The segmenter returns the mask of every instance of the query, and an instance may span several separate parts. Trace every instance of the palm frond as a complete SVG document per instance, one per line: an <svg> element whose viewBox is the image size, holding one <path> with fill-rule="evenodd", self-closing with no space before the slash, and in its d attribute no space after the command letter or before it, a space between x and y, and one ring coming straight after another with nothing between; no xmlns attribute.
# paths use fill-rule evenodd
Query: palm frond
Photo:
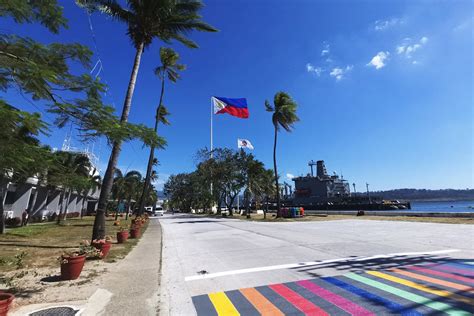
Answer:
<svg viewBox="0 0 474 316"><path fill-rule="evenodd" d="M268 100L265 100L265 107L267 112L274 112L274 108L273 108Z"/></svg>

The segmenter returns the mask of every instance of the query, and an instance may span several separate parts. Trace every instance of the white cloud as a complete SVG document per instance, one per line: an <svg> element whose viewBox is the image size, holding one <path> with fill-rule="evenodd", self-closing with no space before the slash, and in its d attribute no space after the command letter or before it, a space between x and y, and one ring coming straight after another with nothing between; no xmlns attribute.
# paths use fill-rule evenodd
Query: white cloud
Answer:
<svg viewBox="0 0 474 316"><path fill-rule="evenodd" d="M455 27L454 26L453 31L458 32L462 31L466 29L471 30L472 28L472 24L474 24L474 17L472 17L468 19L459 24Z"/></svg>
<svg viewBox="0 0 474 316"><path fill-rule="evenodd" d="M321 56L329 55L330 51L330 45L328 43L324 43L324 47L322 51L321 52Z"/></svg>
<svg viewBox="0 0 474 316"><path fill-rule="evenodd" d="M344 68L337 67L333 68L331 72L330 71L330 76L335 77L337 81L339 81L344 78L347 73L353 69L353 65L349 65Z"/></svg>
<svg viewBox="0 0 474 316"><path fill-rule="evenodd" d="M420 49L421 48L428 43L428 37L424 36L423 36L418 43L413 43L413 42L410 38L406 38L404 39L402 44L396 47L396 51L398 55L403 55L407 58L412 58L413 53Z"/></svg>
<svg viewBox="0 0 474 316"><path fill-rule="evenodd" d="M397 54L401 54L405 52L406 46L402 45L399 46L398 45L396 49L397 53Z"/></svg>
<svg viewBox="0 0 474 316"><path fill-rule="evenodd" d="M286 176L289 180L293 179L295 176L293 174L289 173L287 173Z"/></svg>
<svg viewBox="0 0 474 316"><path fill-rule="evenodd" d="M372 66L376 68L376 69L380 69L384 67L386 65L386 61L391 53L387 52L381 51L376 54L367 65L368 66Z"/></svg>
<svg viewBox="0 0 474 316"><path fill-rule="evenodd" d="M375 21L374 25L374 29L377 31L382 31L400 24L403 24L404 22L402 19L398 18L390 18L392 19L384 20L379 20Z"/></svg>
<svg viewBox="0 0 474 316"><path fill-rule="evenodd" d="M323 71L324 70L320 67L316 67L310 63L308 63L307 62L306 67L307 72L316 74L319 77Z"/></svg>

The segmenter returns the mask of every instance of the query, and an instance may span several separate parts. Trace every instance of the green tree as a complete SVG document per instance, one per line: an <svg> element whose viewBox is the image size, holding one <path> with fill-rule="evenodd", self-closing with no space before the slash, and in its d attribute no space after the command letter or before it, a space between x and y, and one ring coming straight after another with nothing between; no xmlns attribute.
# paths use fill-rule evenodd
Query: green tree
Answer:
<svg viewBox="0 0 474 316"><path fill-rule="evenodd" d="M132 199L136 199L136 197L140 191L140 183L142 180L142 176L140 172L135 170L129 171L124 176L120 169L115 169L114 183L112 189L112 199L117 201L117 205L123 201L126 201L125 205L126 213L126 219L128 219L128 211L131 206ZM118 212L116 209L116 214L115 219L118 220Z"/></svg>
<svg viewBox="0 0 474 316"><path fill-rule="evenodd" d="M37 113L32 114L16 109L0 99L0 234L4 234L5 228L4 199L7 191L7 187L9 182L20 184L25 182L27 178L37 173L42 172L48 168L51 162L52 157L49 148L39 146L39 141L36 137L41 133L47 132L47 125L42 121Z"/></svg>
<svg viewBox="0 0 474 316"><path fill-rule="evenodd" d="M157 133L159 123L166 124L168 125L169 123L166 117L169 113L163 104L163 100L165 89L165 83L166 79L175 84L180 77L179 71L185 70L185 65L178 64L179 56L174 50L170 48L162 47L160 50L160 57L161 65L155 69L155 73L161 81L161 91L158 105L156 109L154 131ZM142 194L139 201L139 212L142 212L150 184L150 178L153 165L155 148L154 146L150 146L150 151L144 185Z"/></svg>
<svg viewBox="0 0 474 316"><path fill-rule="evenodd" d="M153 130L141 125L137 125L121 122L114 114L114 108L102 104L101 95L105 88L98 79L92 78L86 69L85 74L77 73L71 69L78 70L90 68L91 51L86 47L77 43L64 44L60 43L42 44L29 37L0 33L0 89L6 96L10 89L15 89L26 101L38 107L44 105L47 110L57 115L57 124L62 127L68 120L72 120L79 125L85 138L105 135L110 143L139 137L147 144L162 145L165 141L157 137ZM9 135L1 137L0 160L4 160L0 168L10 171L1 175L3 184L7 175L13 175L8 179L17 182L23 178L32 176L47 169L41 164L49 159L41 159L51 155L50 151L28 140L25 133L19 134L20 130L35 136L45 131L47 126L37 114L29 114L9 105L1 95L0 100L2 120L4 117L10 125L2 131ZM0 2L0 17L11 17L18 23L40 23L53 33L58 33L61 27L67 27L67 21L63 16L62 9L55 0L34 1L10 0ZM2 196L6 187L2 184Z"/></svg>
<svg viewBox="0 0 474 316"><path fill-rule="evenodd" d="M274 138L273 157L275 182L277 205L277 217L281 217L281 209L278 176L276 155L277 141L277 136L281 126L285 131L290 132L294 126L294 125L299 119L296 113L297 104L287 93L283 92L277 92L274 97L273 106L267 99L265 102L266 111L272 112L272 122L274 126Z"/></svg>
<svg viewBox="0 0 474 316"><path fill-rule="evenodd" d="M90 172L88 176L82 182L79 188L78 187L78 192L80 192L82 196L82 200L81 213L80 215L82 219L85 209L86 202L89 195L91 193L93 194L96 190L100 189L102 180L96 169L94 168L92 172Z"/></svg>
<svg viewBox="0 0 474 316"><path fill-rule="evenodd" d="M191 48L197 48L197 44L184 35L193 30L211 32L215 33L216 29L202 21L199 12L203 6L201 2L196 0L126 0L126 6L121 6L119 2L114 0L75 0L88 10L98 10L125 24L127 28L127 34L130 38L136 50L135 57L122 111L121 122L127 122L131 106L132 99L141 59L142 53L156 38L166 42L176 40ZM105 237L105 210L113 179L113 172L116 166L121 147L121 141L114 141L105 175L99 201L93 232L93 239Z"/></svg>
<svg viewBox="0 0 474 316"><path fill-rule="evenodd" d="M59 216L57 218L58 225L61 221L66 219L70 198L74 191L79 193L82 186L84 186L87 181L92 170L92 166L88 157L84 154L63 151L59 151L54 153L56 164L51 167L52 171L50 176L51 180L58 184L62 190L62 196Z"/></svg>

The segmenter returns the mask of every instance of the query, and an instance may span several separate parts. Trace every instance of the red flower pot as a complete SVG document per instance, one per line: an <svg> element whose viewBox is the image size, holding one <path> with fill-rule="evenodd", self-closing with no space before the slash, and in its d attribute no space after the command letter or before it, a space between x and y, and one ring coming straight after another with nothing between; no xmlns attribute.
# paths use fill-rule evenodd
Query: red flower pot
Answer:
<svg viewBox="0 0 474 316"><path fill-rule="evenodd" d="M74 280L78 278L83 268L86 257L85 255L80 255L78 256L66 257L62 256L61 269L61 279L64 280Z"/></svg>
<svg viewBox="0 0 474 316"><path fill-rule="evenodd" d="M92 247L93 246L99 250L102 252L101 258L105 258L109 252L111 248L112 244L110 242L107 242L103 243L92 243Z"/></svg>
<svg viewBox="0 0 474 316"><path fill-rule="evenodd" d="M135 227L130 230L130 238L138 238L140 235L140 227Z"/></svg>
<svg viewBox="0 0 474 316"><path fill-rule="evenodd" d="M129 232L127 231L123 231L121 232L117 232L117 243L122 244L120 243L125 243L129 236Z"/></svg>
<svg viewBox="0 0 474 316"><path fill-rule="evenodd" d="M13 294L0 292L0 316L5 316L7 315L11 304L14 298L14 296Z"/></svg>

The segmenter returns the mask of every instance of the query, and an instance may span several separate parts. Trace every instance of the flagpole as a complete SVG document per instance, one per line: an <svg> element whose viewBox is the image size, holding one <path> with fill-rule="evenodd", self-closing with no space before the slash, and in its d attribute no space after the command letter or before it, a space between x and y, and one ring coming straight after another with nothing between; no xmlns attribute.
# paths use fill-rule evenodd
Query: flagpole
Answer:
<svg viewBox="0 0 474 316"><path fill-rule="evenodd" d="M213 117L214 113L213 108L213 102L212 97L211 95L211 99L210 126L210 157L212 160L213 156ZM211 197L213 193L213 188L212 169L211 171L211 176L210 191ZM211 206L211 212L213 212L213 210L214 202Z"/></svg>
<svg viewBox="0 0 474 316"><path fill-rule="evenodd" d="M211 101L210 124L210 158L213 158L213 113L214 115L212 98L211 96Z"/></svg>

